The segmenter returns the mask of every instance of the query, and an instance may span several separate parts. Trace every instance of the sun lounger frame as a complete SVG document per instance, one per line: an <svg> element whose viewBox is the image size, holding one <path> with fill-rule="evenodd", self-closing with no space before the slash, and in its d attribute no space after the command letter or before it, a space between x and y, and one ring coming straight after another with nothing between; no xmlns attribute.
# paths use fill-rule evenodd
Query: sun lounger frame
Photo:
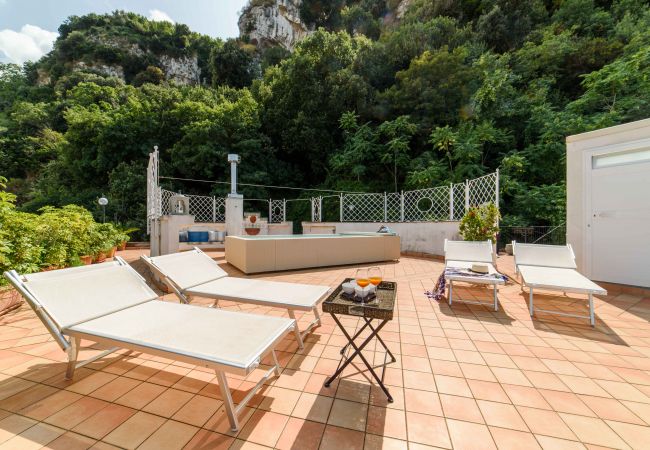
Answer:
<svg viewBox="0 0 650 450"><path fill-rule="evenodd" d="M295 305L278 304L263 300L245 299L234 297L210 295L204 292L199 295L195 295L188 292L191 288L186 289L182 289L165 270L158 266L153 258L145 255L141 255L141 259L150 267L155 274L179 299L183 303L190 304L193 296L209 298L214 300L212 307L217 307L220 300L230 301L274 307L286 309L290 318L296 320L296 324L294 332L299 348L303 350L305 337L316 327L321 325L321 316L317 306L330 294L331 289L328 290L315 302L313 307L303 307ZM299 328L295 313L296 310L310 312L314 314L314 319L302 330ZM213 262L215 261L197 247L189 251L193 251ZM201 285L192 287L193 289Z"/></svg>
<svg viewBox="0 0 650 450"><path fill-rule="evenodd" d="M535 265L519 264L517 261L517 246L525 245L528 246L536 245L542 247L552 247L540 244L518 244L513 239L512 246L516 273L521 279L521 289L524 290L524 286L529 288L529 313L532 318L536 311L554 315L583 319L589 319L590 326L595 327L595 316L593 294L599 294L606 295L608 291L596 285L599 289L588 289L576 287L564 286L558 286L551 283L536 283L528 281L527 282L519 267L543 267L574 272L578 274L583 278L588 279L575 270L575 256L571 244L566 244L566 246L554 246L559 248L565 247L571 259L564 267L560 267L550 264L541 264ZM564 292L564 294L569 293L588 294L589 315L575 314L538 308L534 306L534 288Z"/></svg>
<svg viewBox="0 0 650 450"><path fill-rule="evenodd" d="M208 368L214 370L217 378L218 384L232 431L238 431L240 426L238 417L240 412L263 385L274 375L280 376L280 366L274 349L286 335L286 332L280 335L266 347L266 351L262 352L256 362L244 370L171 351L131 343L67 329L60 329L43 305L29 289L21 277L15 270L4 272L4 275L23 297L36 314L56 342L66 354L68 359L65 377L68 381L73 379L75 370L98 360L121 349L127 350L124 356L136 351ZM261 359L270 353L273 360L273 366L267 370L258 382L238 404L234 404L226 376L226 372L242 375L247 375L259 367ZM81 338L95 342L101 346L110 348L92 357L82 361L78 361ZM146 285L144 278L120 257L116 257L115 261L118 265L126 267ZM149 301L161 301L158 299L153 299ZM295 321L291 328L295 328ZM288 328L287 333L292 330Z"/></svg>
<svg viewBox="0 0 650 450"><path fill-rule="evenodd" d="M498 285L502 285L506 283L501 279L496 278L492 280L490 279L485 279L469 277L464 277L461 275L453 275L444 277L449 281L448 303L451 307L453 296L453 281L466 282L472 284L493 285L493 308L496 313L498 310ZM494 256L492 248L493 243L489 240L485 241L480 241L481 245L489 245L490 251L489 259L486 254L478 260L470 258L469 259L447 258L447 251L449 243L465 243L470 241L453 241L445 239L444 243L445 261L445 269L448 267L453 268L453 265L448 265L448 261L461 261L487 264L490 269L497 272L494 262ZM456 301L460 303L482 305L485 307L486 303L479 301L457 299Z"/></svg>

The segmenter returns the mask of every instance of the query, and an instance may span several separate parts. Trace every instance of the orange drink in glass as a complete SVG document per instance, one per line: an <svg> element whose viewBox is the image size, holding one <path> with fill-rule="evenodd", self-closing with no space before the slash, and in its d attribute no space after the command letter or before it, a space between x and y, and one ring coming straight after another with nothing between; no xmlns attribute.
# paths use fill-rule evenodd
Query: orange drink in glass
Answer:
<svg viewBox="0 0 650 450"><path fill-rule="evenodd" d="M381 269L378 267L371 267L368 272L369 272L369 280L372 285L377 286L381 283L382 279L382 276Z"/></svg>
<svg viewBox="0 0 650 450"><path fill-rule="evenodd" d="M355 280L358 286L364 288L370 284L370 280L368 278L366 269L358 269L356 272Z"/></svg>
<svg viewBox="0 0 650 450"><path fill-rule="evenodd" d="M371 280L370 280L366 278L358 278L360 279L356 279L356 283L361 287L364 288L370 284Z"/></svg>

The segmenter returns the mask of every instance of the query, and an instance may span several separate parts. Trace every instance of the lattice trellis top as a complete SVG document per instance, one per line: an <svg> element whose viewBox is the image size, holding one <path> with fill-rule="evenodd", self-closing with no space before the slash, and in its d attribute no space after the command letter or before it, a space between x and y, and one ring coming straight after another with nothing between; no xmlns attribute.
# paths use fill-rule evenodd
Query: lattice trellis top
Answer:
<svg viewBox="0 0 650 450"><path fill-rule="evenodd" d="M493 173L460 183L417 190L389 193L366 193L340 194L340 220L344 222L405 222L450 221L460 220L469 207L479 206L489 202L499 205L499 170ZM187 195L190 201L190 213L194 215L196 222L225 222L225 199L211 196ZM161 214L169 214L169 198L177 193L159 188L156 184L155 179L157 168L150 166L148 181L148 218L155 218ZM269 199L269 223L278 223L286 220L286 199ZM311 198L311 220L319 223L323 218L322 196Z"/></svg>

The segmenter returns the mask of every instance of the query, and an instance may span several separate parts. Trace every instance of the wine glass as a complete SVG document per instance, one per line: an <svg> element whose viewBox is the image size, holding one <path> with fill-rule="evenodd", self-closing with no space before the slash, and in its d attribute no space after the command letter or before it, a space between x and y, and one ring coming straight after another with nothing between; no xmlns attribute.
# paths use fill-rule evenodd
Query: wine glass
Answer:
<svg viewBox="0 0 650 450"><path fill-rule="evenodd" d="M381 283L382 279L382 272L380 267L376 266L375 266L368 269L368 276L370 283L374 285L376 287L375 288Z"/></svg>
<svg viewBox="0 0 650 450"><path fill-rule="evenodd" d="M356 270L355 280L357 285L363 289L364 288L370 284L370 280L368 278L368 274L366 269L360 268ZM365 297L365 289L361 294L361 300L363 301Z"/></svg>

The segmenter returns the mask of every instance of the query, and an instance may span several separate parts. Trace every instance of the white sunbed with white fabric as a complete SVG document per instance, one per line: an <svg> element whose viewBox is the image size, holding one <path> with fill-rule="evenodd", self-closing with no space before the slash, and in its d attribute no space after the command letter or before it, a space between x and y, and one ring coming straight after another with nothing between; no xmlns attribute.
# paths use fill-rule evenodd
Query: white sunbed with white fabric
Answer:
<svg viewBox="0 0 650 450"><path fill-rule="evenodd" d="M312 328L321 324L318 305L330 291L330 286L312 285L231 277L211 258L199 249L195 248L189 251L154 257L141 256L141 258L179 298L181 302L189 304L193 296L214 299L216 307L220 299L287 309L290 317L295 320L295 311L312 311L316 318L301 332L296 324L295 331L296 338L300 348L304 347L303 338Z"/></svg>
<svg viewBox="0 0 650 450"><path fill-rule="evenodd" d="M570 243L564 246L533 244L521 244L513 241L512 245L515 262L516 270L522 277L522 290L525 285L529 288L529 311L532 318L535 311L533 293L534 288L574 293L587 294L589 303L589 316L580 315L561 312L538 309L538 311L571 317L582 318L589 318L591 326L595 325L593 294L607 295L607 291L578 272L574 254Z"/></svg>
<svg viewBox="0 0 650 450"><path fill-rule="evenodd" d="M490 240L482 241L454 241L445 239L444 245L445 259L445 269L449 268L466 270L469 271L474 263L486 264L488 268L488 276L483 277L458 274L449 275L445 274L445 277L449 283L448 304L452 305L453 282L457 281L475 284L493 285L493 296L494 310L498 312L498 303L497 286L505 283L494 266L494 260L493 245ZM484 304L481 302L471 301L467 300L458 300L464 303L477 304Z"/></svg>
<svg viewBox="0 0 650 450"><path fill-rule="evenodd" d="M5 276L23 296L58 344L68 355L67 379L71 379L76 369L120 349L143 352L215 370L228 417L233 430L239 429L238 413L272 374L279 375L279 367L274 348L295 326L295 320L283 318L183 305L160 301L141 276L123 260L117 258L114 262L25 275L20 275L14 271L5 272ZM275 364L239 404L234 406L225 373L231 373L245 376L257 368L263 357L271 352ZM82 362L77 362L80 339L90 340L110 349Z"/></svg>

